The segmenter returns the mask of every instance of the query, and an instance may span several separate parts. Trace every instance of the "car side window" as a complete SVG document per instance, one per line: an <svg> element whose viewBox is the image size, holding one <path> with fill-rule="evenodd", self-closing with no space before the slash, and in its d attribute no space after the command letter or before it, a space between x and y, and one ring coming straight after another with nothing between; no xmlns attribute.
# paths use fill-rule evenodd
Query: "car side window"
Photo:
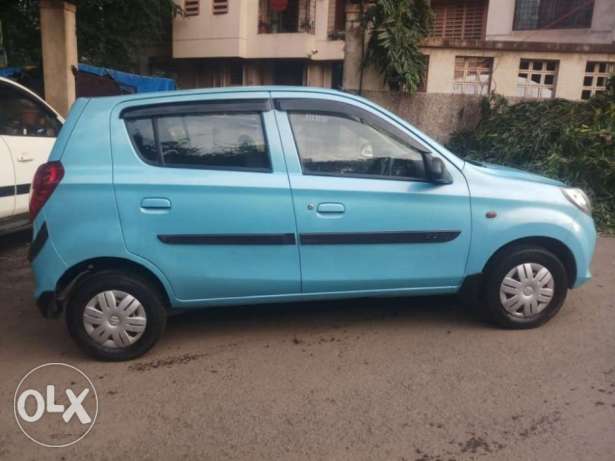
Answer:
<svg viewBox="0 0 615 461"><path fill-rule="evenodd" d="M158 146L157 148L156 138L154 134L153 121L151 118L145 118L141 119L134 119L126 122L127 129L136 149L148 163L158 163L159 159Z"/></svg>
<svg viewBox="0 0 615 461"><path fill-rule="evenodd" d="M33 98L8 86L0 85L0 106L2 109L0 112L0 134L10 136L51 137L57 137L61 124L55 115Z"/></svg>
<svg viewBox="0 0 615 461"><path fill-rule="evenodd" d="M426 180L424 157L418 149L381 127L377 127L358 117L342 113L310 111L289 111L288 114L304 174L317 175L360 177L379 179L397 179Z"/></svg>
<svg viewBox="0 0 615 461"><path fill-rule="evenodd" d="M271 165L261 117L260 113L230 113L178 114L131 119L126 120L126 126L136 149L147 162L162 166L175 167L261 171L271 171Z"/></svg>

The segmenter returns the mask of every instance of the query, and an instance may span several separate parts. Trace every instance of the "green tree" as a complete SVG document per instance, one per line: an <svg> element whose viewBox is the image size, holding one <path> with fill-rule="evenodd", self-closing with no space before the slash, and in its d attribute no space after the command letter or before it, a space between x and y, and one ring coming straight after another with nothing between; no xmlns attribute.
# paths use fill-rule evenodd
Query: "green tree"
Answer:
<svg viewBox="0 0 615 461"><path fill-rule="evenodd" d="M385 81L391 89L412 93L416 91L420 84L424 74L426 65L425 58L420 50L419 45L428 34L431 28L433 20L433 14L427 0L376 0L366 11L364 23L370 33L363 64L375 66L382 74Z"/></svg>
<svg viewBox="0 0 615 461"><path fill-rule="evenodd" d="M170 38L172 16L182 10L171 0L73 0L77 7L77 30L79 59L88 63L128 70L133 69L141 51L146 47L168 42ZM41 47L39 13L39 0L11 0L0 2L0 20L4 26L4 40L10 66L39 65L41 58Z"/></svg>
<svg viewBox="0 0 615 461"><path fill-rule="evenodd" d="M41 58L41 51L40 28L38 12L38 3L35 5L33 0L0 1L0 21L3 27L3 38L9 66L20 66L38 64Z"/></svg>

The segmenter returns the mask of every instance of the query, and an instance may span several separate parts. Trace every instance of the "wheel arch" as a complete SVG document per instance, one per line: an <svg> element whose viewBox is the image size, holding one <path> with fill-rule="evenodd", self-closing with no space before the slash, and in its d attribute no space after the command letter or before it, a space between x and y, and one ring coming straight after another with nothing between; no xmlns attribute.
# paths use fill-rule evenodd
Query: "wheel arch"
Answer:
<svg viewBox="0 0 615 461"><path fill-rule="evenodd" d="M59 301L63 306L71 295L72 290L80 279L85 275L105 270L110 270L125 271L137 273L149 280L159 291L163 297L167 310L171 305L171 299L169 291L158 275L144 265L128 259L115 257L96 257L77 263L65 271L56 284L56 294Z"/></svg>
<svg viewBox="0 0 615 461"><path fill-rule="evenodd" d="M536 236L525 237L514 240L507 243L498 248L490 257L485 264L481 273L486 273L491 265L503 254L511 248L521 245L532 245L546 249L552 253L560 259L565 268L568 281L568 287L572 289L577 277L577 264L573 252L566 244L559 240L551 237Z"/></svg>

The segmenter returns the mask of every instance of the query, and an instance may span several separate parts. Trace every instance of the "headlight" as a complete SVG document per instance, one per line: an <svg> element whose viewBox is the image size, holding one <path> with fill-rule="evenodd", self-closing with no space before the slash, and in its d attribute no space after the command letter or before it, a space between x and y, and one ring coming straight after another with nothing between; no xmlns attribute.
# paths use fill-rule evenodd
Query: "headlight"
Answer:
<svg viewBox="0 0 615 461"><path fill-rule="evenodd" d="M581 210L587 214L591 214L591 204L590 200L583 190L576 188L565 188L561 189L565 197L573 204Z"/></svg>

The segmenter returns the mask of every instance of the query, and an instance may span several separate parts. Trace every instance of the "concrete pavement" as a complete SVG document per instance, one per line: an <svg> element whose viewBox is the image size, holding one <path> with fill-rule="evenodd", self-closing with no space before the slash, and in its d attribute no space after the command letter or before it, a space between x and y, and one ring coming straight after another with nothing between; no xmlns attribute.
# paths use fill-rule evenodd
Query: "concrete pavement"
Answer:
<svg viewBox="0 0 615 461"><path fill-rule="evenodd" d="M62 322L42 319L31 298L33 286L26 258L27 236L21 235L0 241L0 459L213 459L361 459L434 460L499 459L614 460L615 452L615 239L600 238L593 266L594 281L572 293L559 315L542 328L526 331L503 331L482 323L451 298L384 299L220 309L171 318L164 339L146 356L128 363L98 363L82 355L69 338ZM93 380L99 395L99 416L93 429L84 440L64 450L38 447L20 432L13 415L13 395L22 375L41 363L60 361L79 367Z"/></svg>

